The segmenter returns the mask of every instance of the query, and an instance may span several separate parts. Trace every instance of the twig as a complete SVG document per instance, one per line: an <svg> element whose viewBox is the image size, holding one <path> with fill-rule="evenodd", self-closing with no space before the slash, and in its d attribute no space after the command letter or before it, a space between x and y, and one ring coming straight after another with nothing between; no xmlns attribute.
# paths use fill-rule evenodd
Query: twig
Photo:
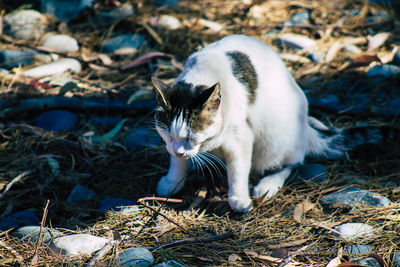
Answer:
<svg viewBox="0 0 400 267"><path fill-rule="evenodd" d="M24 260L22 256L13 248L7 245L2 241L0 239L0 246L4 248L12 254L13 254L13 255L18 263L22 264L23 260Z"/></svg>
<svg viewBox="0 0 400 267"><path fill-rule="evenodd" d="M170 222L175 225L186 233L190 234L192 236L197 240L201 240L200 239L194 236L194 234L184 228L177 223L160 212L151 207L147 205L142 202L140 202L141 204L142 205L154 212L163 217Z"/></svg>
<svg viewBox="0 0 400 267"><path fill-rule="evenodd" d="M166 198L162 197L143 197L145 198L141 198L137 201L139 202L144 201L160 201L164 202L179 203L183 203L183 200L181 199Z"/></svg>
<svg viewBox="0 0 400 267"><path fill-rule="evenodd" d="M187 239L174 241L170 242L157 246L153 247L148 250L153 251L163 248L168 248L185 245L189 244L202 243L209 243L220 240L228 238L233 236L232 232L229 231L222 234L210 236L211 237L197 238Z"/></svg>
<svg viewBox="0 0 400 267"><path fill-rule="evenodd" d="M110 242L106 244L105 245L102 249L101 249L95 253L95 254L90 260L88 263L88 266L95 266L98 261L104 257L112 248L115 242Z"/></svg>
<svg viewBox="0 0 400 267"><path fill-rule="evenodd" d="M145 22L143 23L142 24L142 25L147 31L155 40L159 45L163 45L163 42L161 38L155 30Z"/></svg>
<svg viewBox="0 0 400 267"><path fill-rule="evenodd" d="M25 171L17 176L9 183L7 185L5 189L0 195L0 200L4 198L6 194L11 188L14 184L18 182L23 178L27 176L33 172L33 170L27 170L29 171Z"/></svg>
<svg viewBox="0 0 400 267"><path fill-rule="evenodd" d="M38 240L37 240L35 248L33 257L31 261L31 264L32 266L36 264L37 262L37 254L40 244L42 241L43 234L43 230L47 216L49 203L50 203L50 200L47 200L46 206L45 206L41 222L40 227Z"/></svg>
<svg viewBox="0 0 400 267"><path fill-rule="evenodd" d="M293 257L310 247L310 246L315 244L318 242L316 241L312 243L304 246L294 252L289 256L283 259L276 267L282 267L286 265L291 261L292 261Z"/></svg>

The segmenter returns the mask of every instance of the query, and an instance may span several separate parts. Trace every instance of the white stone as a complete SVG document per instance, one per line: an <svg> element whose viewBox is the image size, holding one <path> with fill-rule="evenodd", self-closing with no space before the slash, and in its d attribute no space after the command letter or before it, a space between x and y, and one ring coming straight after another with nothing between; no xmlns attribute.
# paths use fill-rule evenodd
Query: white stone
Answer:
<svg viewBox="0 0 400 267"><path fill-rule="evenodd" d="M363 223L347 223L339 226L334 229L339 232L341 237L345 239L350 239L350 240L372 235L373 231L373 227Z"/></svg>
<svg viewBox="0 0 400 267"><path fill-rule="evenodd" d="M78 74L81 70L81 65L79 61L75 59L71 58L66 58L51 63L32 68L32 69L28 70L23 73L24 76L34 78L38 78L46 76L50 76L60 74L70 70Z"/></svg>
<svg viewBox="0 0 400 267"><path fill-rule="evenodd" d="M55 51L60 52L76 52L79 50L79 46L77 40L70 36L66 35L58 34L60 35L53 35L48 37L44 40L42 45L47 48L49 48Z"/></svg>
<svg viewBox="0 0 400 267"><path fill-rule="evenodd" d="M38 39L44 32L47 26L47 19L44 15L39 12L35 10L18 10L20 11L15 11L8 14L4 17L5 33L10 35L17 39L24 40L31 40Z"/></svg>
<svg viewBox="0 0 400 267"><path fill-rule="evenodd" d="M74 234L72 235L64 236L53 239L50 244L50 249L55 253L65 255L74 255L87 254L91 254L103 248L109 241L108 239L87 234Z"/></svg>
<svg viewBox="0 0 400 267"><path fill-rule="evenodd" d="M309 50L314 48L316 44L316 42L308 37L303 35L287 33L280 36L278 39L283 45L286 45L290 47L296 48L305 49Z"/></svg>
<svg viewBox="0 0 400 267"><path fill-rule="evenodd" d="M161 15L156 23L160 26L168 28L173 30L176 29L180 28L181 24L181 22L176 17L168 15Z"/></svg>

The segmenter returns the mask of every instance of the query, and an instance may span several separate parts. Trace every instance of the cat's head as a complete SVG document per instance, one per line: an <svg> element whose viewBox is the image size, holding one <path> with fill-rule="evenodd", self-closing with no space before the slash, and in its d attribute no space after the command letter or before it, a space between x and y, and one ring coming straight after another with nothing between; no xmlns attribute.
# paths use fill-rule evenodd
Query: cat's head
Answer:
<svg viewBox="0 0 400 267"><path fill-rule="evenodd" d="M168 152L172 155L179 157L189 158L195 156L203 145L217 135L220 129L221 119L219 115L220 111L221 96L220 91L220 84L217 83L210 87L199 85L195 85L183 82L178 82L171 86L152 76L152 80L156 90L158 105L155 116L157 130L165 142Z"/></svg>

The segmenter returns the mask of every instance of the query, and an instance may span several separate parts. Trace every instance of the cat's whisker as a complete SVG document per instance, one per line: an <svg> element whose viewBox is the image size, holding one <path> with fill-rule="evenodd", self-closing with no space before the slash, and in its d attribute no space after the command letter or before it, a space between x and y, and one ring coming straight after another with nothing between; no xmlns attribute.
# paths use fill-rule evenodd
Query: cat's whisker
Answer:
<svg viewBox="0 0 400 267"><path fill-rule="evenodd" d="M203 156L205 155L203 155L199 153L200 154L197 154L198 159L202 162L203 166L207 169L210 174L211 179L214 181L215 181L214 176L214 174L212 170L213 169L215 168L210 164L209 163L208 165L209 161L208 159Z"/></svg>
<svg viewBox="0 0 400 267"><path fill-rule="evenodd" d="M228 171L226 165L224 161L223 161L218 157L213 154L208 152L204 152L203 155L204 153L207 157L211 158L217 162L225 171L226 172Z"/></svg>
<svg viewBox="0 0 400 267"><path fill-rule="evenodd" d="M198 171L200 170L202 174L203 178L205 176L204 172L203 167L199 161L199 158L198 160L197 155L191 158L191 159L195 167Z"/></svg>
<svg viewBox="0 0 400 267"><path fill-rule="evenodd" d="M223 176L221 172L214 162L204 154L199 154L200 157L206 162L206 166L207 166L211 174L212 178L214 178L214 173L215 173L221 181L223 178ZM216 172L212 172L213 169Z"/></svg>

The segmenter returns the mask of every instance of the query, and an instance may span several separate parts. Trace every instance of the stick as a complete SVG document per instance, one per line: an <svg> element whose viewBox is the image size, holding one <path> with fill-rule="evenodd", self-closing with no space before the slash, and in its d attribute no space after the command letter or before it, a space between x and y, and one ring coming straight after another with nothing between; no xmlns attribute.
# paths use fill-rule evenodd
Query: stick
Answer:
<svg viewBox="0 0 400 267"><path fill-rule="evenodd" d="M105 245L105 246L97 252L96 253L90 260L88 263L88 266L95 266L97 262L107 254L112 248L114 244L114 242L110 242L106 244Z"/></svg>
<svg viewBox="0 0 400 267"><path fill-rule="evenodd" d="M183 200L181 199L166 198L162 197L143 197L145 198L141 198L137 201L139 202L144 201L160 201L164 202L179 203L183 203Z"/></svg>
<svg viewBox="0 0 400 267"><path fill-rule="evenodd" d="M218 235L214 235L209 237L201 238L196 238L180 240L170 242L157 246L153 247L148 250L153 251L163 248L168 248L185 245L189 244L202 243L209 243L220 240L228 238L233 236L232 232L229 231Z"/></svg>
<svg viewBox="0 0 400 267"><path fill-rule="evenodd" d="M31 264L32 266L36 264L37 262L37 255L38 249L42 240L43 234L43 230L46 219L47 218L48 208L50 201L51 200L47 200L46 206L45 206L42 218L40 227L38 240L37 240L33 257L31 261Z"/></svg>
<svg viewBox="0 0 400 267"><path fill-rule="evenodd" d="M0 200L4 198L6 194L11 188L14 184L18 182L23 178L27 176L33 172L32 170L29 170L22 173L17 176L9 183L7 185L5 189L0 195Z"/></svg>
<svg viewBox="0 0 400 267"><path fill-rule="evenodd" d="M304 246L297 250L289 256L283 259L283 261L279 263L276 267L282 267L286 265L291 261L292 261L293 257L300 253L301 252L305 250L312 245L313 245L317 242L316 241L312 243Z"/></svg>

